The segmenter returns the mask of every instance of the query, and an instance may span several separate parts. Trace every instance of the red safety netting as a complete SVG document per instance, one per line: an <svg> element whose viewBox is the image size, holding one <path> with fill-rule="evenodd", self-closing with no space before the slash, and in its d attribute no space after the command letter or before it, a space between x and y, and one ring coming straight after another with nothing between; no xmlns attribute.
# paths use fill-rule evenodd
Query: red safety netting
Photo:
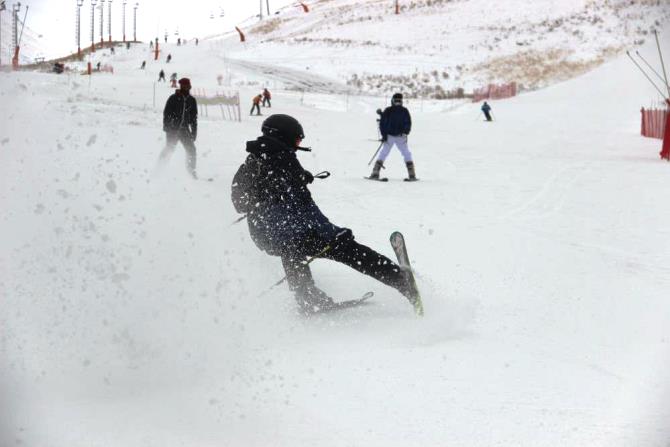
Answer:
<svg viewBox="0 0 670 447"><path fill-rule="evenodd" d="M663 139L665 130L668 112L666 109L647 109L641 108L641 135L646 137Z"/></svg>
<svg viewBox="0 0 670 447"><path fill-rule="evenodd" d="M489 99L502 99L516 96L518 91L516 81L508 84L490 84L487 86L473 91L473 102L477 102Z"/></svg>

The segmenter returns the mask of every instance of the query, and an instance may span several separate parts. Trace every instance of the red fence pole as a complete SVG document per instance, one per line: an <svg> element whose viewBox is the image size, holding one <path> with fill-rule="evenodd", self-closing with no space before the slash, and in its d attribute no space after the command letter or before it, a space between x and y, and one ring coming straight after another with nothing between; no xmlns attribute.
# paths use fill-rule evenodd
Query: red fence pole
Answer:
<svg viewBox="0 0 670 447"><path fill-rule="evenodd" d="M659 155L663 159L670 161L670 99L667 99L668 108L666 112L666 116L665 131L662 150Z"/></svg>

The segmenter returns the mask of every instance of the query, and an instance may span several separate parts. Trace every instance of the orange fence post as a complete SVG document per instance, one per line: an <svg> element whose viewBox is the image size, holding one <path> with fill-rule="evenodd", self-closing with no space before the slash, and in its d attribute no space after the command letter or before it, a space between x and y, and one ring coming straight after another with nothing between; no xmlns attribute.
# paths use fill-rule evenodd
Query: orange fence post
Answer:
<svg viewBox="0 0 670 447"><path fill-rule="evenodd" d="M19 56L20 48L18 45L15 49L14 55L12 59L12 66L14 70L17 70L19 66Z"/></svg>
<svg viewBox="0 0 670 447"><path fill-rule="evenodd" d="M307 13L309 12L309 8L305 3L301 2L300 3L301 7L302 6L304 12Z"/></svg>
<svg viewBox="0 0 670 447"><path fill-rule="evenodd" d="M239 34L241 43L242 42L245 42L245 36L243 32L236 26L235 28Z"/></svg>

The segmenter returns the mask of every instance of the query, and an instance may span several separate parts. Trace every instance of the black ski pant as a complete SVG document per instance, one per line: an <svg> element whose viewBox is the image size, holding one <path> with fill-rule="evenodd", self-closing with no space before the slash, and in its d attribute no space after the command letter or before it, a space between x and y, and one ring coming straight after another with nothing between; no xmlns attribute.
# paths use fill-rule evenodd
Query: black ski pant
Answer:
<svg viewBox="0 0 670 447"><path fill-rule="evenodd" d="M359 243L352 239L338 243L330 250L321 255L321 258L328 259L344 264L387 285L396 289L405 296L409 295L408 285L404 274L398 265L386 257L366 246ZM285 253L281 254L282 263L286 274L289 287L292 291L298 290L306 286L313 286L314 283L310 267L305 261L306 257L316 255L320 250L310 250L306 253L302 249L300 253Z"/></svg>
<svg viewBox="0 0 670 447"><path fill-rule="evenodd" d="M260 115L261 113L259 104L253 104L251 109L250 114L251 115L253 114L254 108L257 112L257 115Z"/></svg>
<svg viewBox="0 0 670 447"><path fill-rule="evenodd" d="M489 112L488 111L484 111L484 114L487 121L492 121L492 118Z"/></svg>
<svg viewBox="0 0 670 447"><path fill-rule="evenodd" d="M177 142L181 142L186 151L186 168L188 173L195 178L197 177L196 170L196 149L193 137L188 129L180 129L176 131L166 131L166 144L160 155L159 161L162 165L168 161L175 149Z"/></svg>
<svg viewBox="0 0 670 447"><path fill-rule="evenodd" d="M271 107L271 103L270 98L266 97L264 97L262 102L262 106L265 107Z"/></svg>

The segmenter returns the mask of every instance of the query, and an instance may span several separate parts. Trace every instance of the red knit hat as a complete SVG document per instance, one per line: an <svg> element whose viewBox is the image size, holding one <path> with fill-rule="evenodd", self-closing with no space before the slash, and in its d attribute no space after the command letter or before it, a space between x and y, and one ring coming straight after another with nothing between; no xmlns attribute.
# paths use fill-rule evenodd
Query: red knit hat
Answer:
<svg viewBox="0 0 670 447"><path fill-rule="evenodd" d="M178 81L181 87L184 88L189 88L190 90L191 86L190 79L188 78L183 78Z"/></svg>

